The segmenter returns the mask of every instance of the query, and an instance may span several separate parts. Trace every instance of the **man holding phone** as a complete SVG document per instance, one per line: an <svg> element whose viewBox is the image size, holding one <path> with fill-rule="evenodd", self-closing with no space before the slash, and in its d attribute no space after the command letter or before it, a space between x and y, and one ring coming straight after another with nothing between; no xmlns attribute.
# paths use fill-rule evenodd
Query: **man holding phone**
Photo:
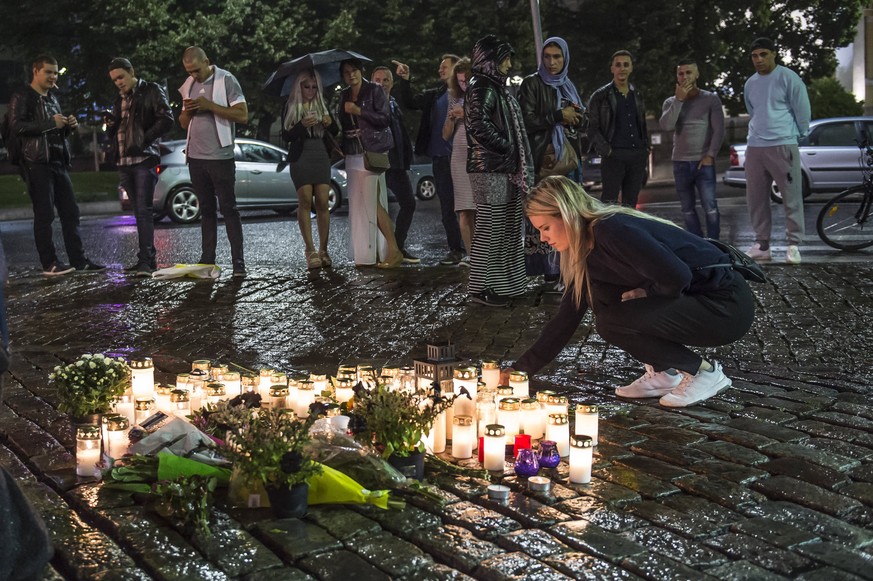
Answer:
<svg viewBox="0 0 873 581"><path fill-rule="evenodd" d="M85 256L79 231L80 215L68 171L71 157L66 138L78 125L76 117L62 114L59 103L51 91L55 89L59 73L57 61L52 56L40 55L32 63L33 78L30 85L14 91L8 106L12 138L19 140L21 170L26 182L33 206L34 220L33 226L35 242L45 276L64 275L74 271L93 272L106 268L89 260ZM72 266L59 260L53 240L52 225L56 208L60 219L67 256Z"/></svg>
<svg viewBox="0 0 873 581"><path fill-rule="evenodd" d="M703 233L696 208L695 191L703 209L706 223L706 236L718 240L720 233L720 216L716 198L716 182L715 159L724 139L724 114L721 101L715 93L700 89L697 85L699 74L696 62L692 59L679 60L676 71L677 82L674 95L665 100L659 126L665 131L674 131L674 143L672 155L674 176L686 230L701 237Z"/></svg>
<svg viewBox="0 0 873 581"><path fill-rule="evenodd" d="M243 253L243 235L240 215L236 205L234 147L235 123L248 123L247 104L238 81L231 73L211 64L202 48L193 46L186 49L182 58L183 65L189 77L179 90L183 100L183 107L179 117L180 126L188 132L186 152L192 183L201 211L202 252L199 262L203 264L215 264L217 244L217 201L224 219L231 252L233 276L239 279L247 275Z"/></svg>

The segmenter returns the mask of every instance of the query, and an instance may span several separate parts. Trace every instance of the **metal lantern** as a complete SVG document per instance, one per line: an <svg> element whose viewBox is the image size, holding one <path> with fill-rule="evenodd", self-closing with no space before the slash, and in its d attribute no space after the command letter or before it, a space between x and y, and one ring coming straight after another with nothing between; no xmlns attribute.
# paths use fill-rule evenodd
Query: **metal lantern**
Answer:
<svg viewBox="0 0 873 581"><path fill-rule="evenodd" d="M450 393L453 388L453 372L460 362L455 356L455 346L450 343L442 344L427 344L427 359L414 359L416 389L427 392L435 382L439 386L441 393Z"/></svg>

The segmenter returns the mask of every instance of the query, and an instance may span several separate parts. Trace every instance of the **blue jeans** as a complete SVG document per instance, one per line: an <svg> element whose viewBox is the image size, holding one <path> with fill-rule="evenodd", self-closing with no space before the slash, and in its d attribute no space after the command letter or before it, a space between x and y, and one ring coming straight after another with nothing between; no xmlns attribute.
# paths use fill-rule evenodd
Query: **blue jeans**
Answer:
<svg viewBox="0 0 873 581"><path fill-rule="evenodd" d="M118 166L119 175L121 184L127 192L133 208L136 221L139 248L137 257L139 264L150 265L153 269L156 265L156 251L154 245L154 220L153 203L154 191L158 178L153 162L147 162L126 166Z"/></svg>
<svg viewBox="0 0 873 581"><path fill-rule="evenodd" d="M64 242L70 264L78 269L85 265L86 259L79 230L80 214L67 169L62 163L34 163L24 162L23 169L32 203L34 216L33 229L36 247L43 268L47 269L58 260L54 243L52 226L56 208L61 224Z"/></svg>
<svg viewBox="0 0 873 581"><path fill-rule="evenodd" d="M677 193L679 198L686 230L699 236L704 236L696 209L696 198L699 197L701 206L704 212L707 228L707 238L719 239L720 233L720 216L716 199L716 176L714 164L698 168L699 161L673 161L673 169Z"/></svg>

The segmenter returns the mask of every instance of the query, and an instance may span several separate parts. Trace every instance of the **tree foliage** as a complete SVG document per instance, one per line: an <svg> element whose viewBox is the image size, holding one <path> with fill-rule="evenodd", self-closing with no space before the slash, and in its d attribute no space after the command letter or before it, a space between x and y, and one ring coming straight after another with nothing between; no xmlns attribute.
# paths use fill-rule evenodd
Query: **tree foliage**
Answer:
<svg viewBox="0 0 873 581"><path fill-rule="evenodd" d="M166 82L172 101L185 77L180 58L187 45L202 45L213 62L233 72L241 82L254 120L250 132L263 136L281 107L279 99L263 95L259 88L279 63L305 53L330 48L351 48L387 66L395 59L409 64L418 88L437 82L436 67L442 53L468 54L477 39L490 32L511 42L516 49L515 74L528 75L537 68L529 3L523 0L487 0L482 2L411 0L243 0L53 0L49 11L45 4L0 0L0 7L8 17L0 21L0 42L27 61L38 53L53 53L67 70L65 102L82 113L98 111L112 102L114 92L105 67L114 55L129 57L143 78ZM571 49L571 75L584 98L610 80L609 57L617 49L626 48L636 56L631 81L643 92L650 112L659 112L662 100L673 93L675 62L684 56L695 55L701 71L701 85L715 88L731 112L741 112L743 84L752 71L747 46L758 36L770 36L782 47L782 60L806 81L832 75L835 68L834 48L851 43L865 0L724 0L718 2L694 0L655 0L645 3L629 0L541 0L543 36L563 35Z"/></svg>
<svg viewBox="0 0 873 581"><path fill-rule="evenodd" d="M832 77L813 80L808 89L812 113L812 117L816 119L833 117L854 116L863 115L863 103L855 99L853 95L844 89L838 81Z"/></svg>

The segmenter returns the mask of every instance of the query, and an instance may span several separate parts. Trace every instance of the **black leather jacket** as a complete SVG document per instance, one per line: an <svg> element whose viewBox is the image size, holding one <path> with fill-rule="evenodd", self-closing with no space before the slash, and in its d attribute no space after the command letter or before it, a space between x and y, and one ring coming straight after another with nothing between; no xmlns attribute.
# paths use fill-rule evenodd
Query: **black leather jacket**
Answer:
<svg viewBox="0 0 873 581"><path fill-rule="evenodd" d="M393 142L386 147L378 146L370 141L374 134L390 127L390 111L387 98L382 87L363 79L356 103L361 108L361 114L357 116L352 116L344 112L345 103L350 100L351 88L347 87L342 91L337 108L337 113L343 134L342 145L343 152L350 155L363 153L364 149L371 151L386 152L393 146ZM360 129L360 139L349 136L356 129Z"/></svg>
<svg viewBox="0 0 873 581"><path fill-rule="evenodd" d="M131 127L132 133L131 144L126 152L119 152L116 136L121 117L122 106L121 95L117 96L111 115L107 120L107 131L113 151L116 155L116 159L122 156L143 156L160 158L159 139L173 128L174 118L165 89L159 84L139 79L133 93L130 112L132 119Z"/></svg>
<svg viewBox="0 0 873 581"><path fill-rule="evenodd" d="M29 85L16 90L12 95L8 107L11 123L12 135L19 137L22 162L41 164L57 161L69 165L71 158L66 139L70 132L69 126L58 130L52 116L62 113L59 103L52 93L43 97ZM56 152L53 157L52 150Z"/></svg>
<svg viewBox="0 0 873 581"><path fill-rule="evenodd" d="M613 119L617 104L613 89L615 83L611 82L593 92L588 104L589 118L588 136L592 147L603 157L608 157L612 152L611 144L615 131ZM630 85L634 95L636 104L638 129L647 147L649 146L644 103L639 91Z"/></svg>
<svg viewBox="0 0 873 581"><path fill-rule="evenodd" d="M526 77L521 84L518 95L518 99L522 112L524 124L531 150L536 171L539 172L545 151L552 138L553 127L563 122L562 108L558 102L558 96L555 88L545 84L540 76L535 73ZM565 133L569 142L577 153L580 154L579 132L583 130L585 121L585 115L576 126L565 128ZM581 107L582 103L576 103Z"/></svg>
<svg viewBox="0 0 873 581"><path fill-rule="evenodd" d="M466 134L468 144L467 173L517 173L519 169L519 154L517 141L512 128L512 121L506 91L493 79L486 75L474 73L469 81L464 104Z"/></svg>
<svg viewBox="0 0 873 581"><path fill-rule="evenodd" d="M389 97L389 106L392 132L394 136L395 146L388 151L390 164L392 169L400 169L409 170L413 157L412 145L404 123L402 110L393 97Z"/></svg>
<svg viewBox="0 0 873 581"><path fill-rule="evenodd" d="M397 76L393 91L395 98L404 108L421 111L420 121L414 149L416 154L430 156L430 143L432 132L441 130L443 120L438 119L436 129L432 125L432 110L437 100L447 92L447 86L444 82L438 86L428 89L416 95L412 95L412 88L410 82Z"/></svg>

